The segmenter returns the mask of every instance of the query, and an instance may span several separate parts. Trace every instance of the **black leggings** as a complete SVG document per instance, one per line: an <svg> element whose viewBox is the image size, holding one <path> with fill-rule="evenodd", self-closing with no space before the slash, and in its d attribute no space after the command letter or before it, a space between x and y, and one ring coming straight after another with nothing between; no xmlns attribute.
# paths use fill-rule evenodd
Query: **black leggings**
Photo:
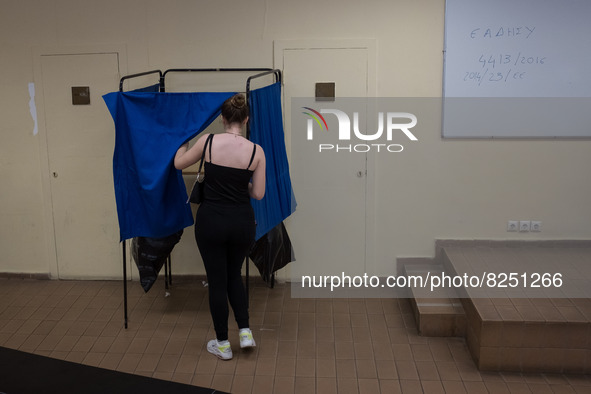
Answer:
<svg viewBox="0 0 591 394"><path fill-rule="evenodd" d="M208 280L209 300L210 310L217 339L221 341L228 339L228 317L229 313L228 300L231 306L239 329L249 327L249 320L247 299L241 273L242 265L254 241L255 231L255 220L251 205L229 206L203 202L198 209L195 222L195 238L203 260Z"/></svg>

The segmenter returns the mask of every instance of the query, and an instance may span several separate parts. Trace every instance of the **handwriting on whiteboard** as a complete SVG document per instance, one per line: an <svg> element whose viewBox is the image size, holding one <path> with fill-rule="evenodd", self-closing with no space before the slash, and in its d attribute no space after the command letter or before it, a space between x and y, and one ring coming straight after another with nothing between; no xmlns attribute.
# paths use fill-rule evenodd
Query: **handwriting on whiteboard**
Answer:
<svg viewBox="0 0 591 394"><path fill-rule="evenodd" d="M505 27L501 26L499 27L476 28L471 31L469 35L471 39L508 39L521 38L528 39L534 33L536 26L527 26Z"/></svg>
<svg viewBox="0 0 591 394"><path fill-rule="evenodd" d="M464 72L463 77L463 82L470 82L480 86L484 83L502 83L517 82L526 79L529 72L536 68L544 67L548 60L546 56L537 54L527 54L516 51L513 53L508 51L497 53L482 53L478 56L474 58L474 67ZM469 38L476 41L487 42L503 39L508 40L530 39L536 30L535 26L511 26L481 27L472 29L469 33Z"/></svg>
<svg viewBox="0 0 591 394"><path fill-rule="evenodd" d="M482 68L489 67L495 68L496 67L500 67L506 65L515 66L538 65L544 65L546 62L546 56L530 56L521 52L520 51L517 55L509 53L491 55L483 54L479 57L478 61L482 66Z"/></svg>

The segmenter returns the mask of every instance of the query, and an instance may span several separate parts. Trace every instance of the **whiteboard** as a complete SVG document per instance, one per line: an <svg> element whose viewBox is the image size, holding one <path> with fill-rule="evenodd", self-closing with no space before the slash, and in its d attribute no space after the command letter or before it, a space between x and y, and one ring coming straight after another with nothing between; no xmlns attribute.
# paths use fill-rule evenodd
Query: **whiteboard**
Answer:
<svg viewBox="0 0 591 394"><path fill-rule="evenodd" d="M446 0L443 90L443 136L449 138L549 138L591 137L591 0Z"/></svg>

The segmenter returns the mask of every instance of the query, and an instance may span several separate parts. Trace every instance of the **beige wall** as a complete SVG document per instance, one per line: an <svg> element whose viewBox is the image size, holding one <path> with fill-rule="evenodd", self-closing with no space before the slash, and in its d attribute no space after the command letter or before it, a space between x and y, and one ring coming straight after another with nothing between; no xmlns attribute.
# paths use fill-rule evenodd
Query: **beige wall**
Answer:
<svg viewBox="0 0 591 394"><path fill-rule="evenodd" d="M42 186L49 175L42 171L46 157L41 134L33 135L33 121L29 111L28 83L35 82L34 57L45 48L103 45L125 45L127 55L120 60L128 73L177 67L273 67L273 41L293 39L318 39L371 38L377 41L377 96L436 97L441 94L444 0L292 1L282 0L214 1L62 0L58 1L2 0L0 18L0 81L0 185L0 273L49 273L52 258L50 213L46 212L43 201L50 197ZM436 238L517 239L591 239L591 176L591 141L443 141L440 136L440 119L430 119L429 133L423 133L418 143L408 146L403 155L378 155L376 159L375 223L376 245L374 266L383 272L390 272L396 257L433 256ZM196 250L189 236L176 253L177 273L203 273L190 257ZM542 233L507 233L506 224L509 219L542 220Z"/></svg>

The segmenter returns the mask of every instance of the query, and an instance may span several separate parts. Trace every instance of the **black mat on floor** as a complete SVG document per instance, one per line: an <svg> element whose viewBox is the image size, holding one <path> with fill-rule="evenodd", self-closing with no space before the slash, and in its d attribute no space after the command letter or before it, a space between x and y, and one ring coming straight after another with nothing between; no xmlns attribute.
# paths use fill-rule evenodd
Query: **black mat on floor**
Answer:
<svg viewBox="0 0 591 394"><path fill-rule="evenodd" d="M71 394L102 394L106 393L111 394L156 394L198 394L221 393L220 391L124 373L50 358L0 347L0 394L39 394L48 393Z"/></svg>

